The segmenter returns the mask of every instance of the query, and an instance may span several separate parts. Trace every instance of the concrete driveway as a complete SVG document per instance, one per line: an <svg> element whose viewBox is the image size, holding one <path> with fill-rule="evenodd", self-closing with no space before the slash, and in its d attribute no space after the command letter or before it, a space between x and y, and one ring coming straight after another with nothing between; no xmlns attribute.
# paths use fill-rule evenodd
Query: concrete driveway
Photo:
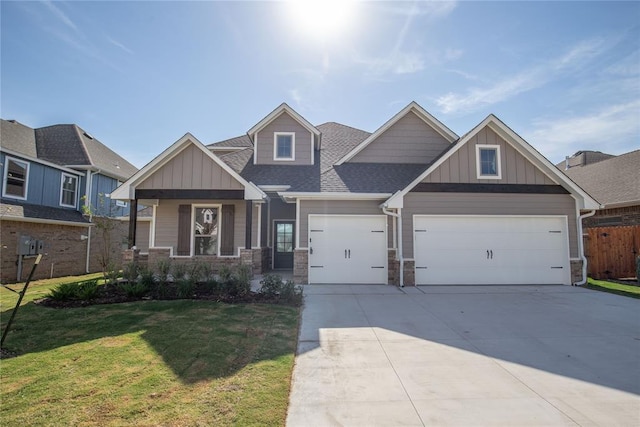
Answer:
<svg viewBox="0 0 640 427"><path fill-rule="evenodd" d="M640 426L640 300L572 287L552 286L473 286L404 288L360 285L307 285L287 423L291 426L347 425L351 426L498 425L518 426L529 425Z"/></svg>

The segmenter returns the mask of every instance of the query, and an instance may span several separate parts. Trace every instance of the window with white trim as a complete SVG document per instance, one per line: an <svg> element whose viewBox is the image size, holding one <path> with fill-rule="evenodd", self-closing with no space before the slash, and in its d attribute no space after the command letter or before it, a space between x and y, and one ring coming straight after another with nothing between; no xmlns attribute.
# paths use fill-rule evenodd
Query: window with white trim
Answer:
<svg viewBox="0 0 640 427"><path fill-rule="evenodd" d="M219 241L219 228L220 211L219 206L194 206L193 218L194 246L193 252L195 256L210 255L218 255Z"/></svg>
<svg viewBox="0 0 640 427"><path fill-rule="evenodd" d="M275 132L274 135L274 160L295 160L295 133L287 132Z"/></svg>
<svg viewBox="0 0 640 427"><path fill-rule="evenodd" d="M3 187L3 196L20 199L26 199L27 195L28 174L29 170L29 164L30 163L6 156L5 159L5 167Z"/></svg>
<svg viewBox="0 0 640 427"><path fill-rule="evenodd" d="M476 145L476 153L477 175L477 179L501 179L500 147L499 145Z"/></svg>
<svg viewBox="0 0 640 427"><path fill-rule="evenodd" d="M61 192L60 205L68 207L76 207L78 178L77 176L65 173L62 173L61 182Z"/></svg>

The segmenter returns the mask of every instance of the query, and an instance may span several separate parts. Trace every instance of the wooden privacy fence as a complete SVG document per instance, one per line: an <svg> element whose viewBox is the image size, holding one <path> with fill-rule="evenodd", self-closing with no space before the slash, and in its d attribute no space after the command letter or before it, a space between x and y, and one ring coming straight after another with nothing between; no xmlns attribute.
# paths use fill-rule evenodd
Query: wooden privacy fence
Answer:
<svg viewBox="0 0 640 427"><path fill-rule="evenodd" d="M631 226L600 227L585 229L585 251L588 261L588 276L597 279L608 279L636 277L636 258L640 253L640 225Z"/></svg>

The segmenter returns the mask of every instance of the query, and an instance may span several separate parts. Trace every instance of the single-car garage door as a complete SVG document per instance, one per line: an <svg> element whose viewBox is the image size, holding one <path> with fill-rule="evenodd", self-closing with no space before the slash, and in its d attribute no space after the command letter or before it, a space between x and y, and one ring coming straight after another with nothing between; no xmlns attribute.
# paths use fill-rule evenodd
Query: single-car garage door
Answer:
<svg viewBox="0 0 640 427"><path fill-rule="evenodd" d="M308 259L309 273L309 283L351 283L388 284L387 269L387 224L385 215L309 215L309 255Z"/></svg>
<svg viewBox="0 0 640 427"><path fill-rule="evenodd" d="M562 216L430 216L414 215L414 251L416 284L570 284L570 269L567 224L567 218Z"/></svg>

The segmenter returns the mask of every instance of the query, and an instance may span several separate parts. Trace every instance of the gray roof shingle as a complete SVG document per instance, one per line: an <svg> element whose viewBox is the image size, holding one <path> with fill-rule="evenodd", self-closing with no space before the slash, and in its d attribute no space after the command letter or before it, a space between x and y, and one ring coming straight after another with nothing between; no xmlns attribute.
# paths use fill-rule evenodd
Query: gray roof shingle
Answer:
<svg viewBox="0 0 640 427"><path fill-rule="evenodd" d="M34 129L24 125L16 121L0 119L0 147L18 153L34 158L38 157L37 156L36 142Z"/></svg>
<svg viewBox="0 0 640 427"><path fill-rule="evenodd" d="M600 203L606 205L612 204L636 202L640 205L640 149L581 167L574 167L564 171L566 175L579 185Z"/></svg>
<svg viewBox="0 0 640 427"><path fill-rule="evenodd" d="M253 145L248 135L243 135L207 145L208 148L217 147L252 147Z"/></svg>
<svg viewBox="0 0 640 427"><path fill-rule="evenodd" d="M70 209L57 208L46 206L29 204L9 199L2 199L0 202L0 218L6 219L7 217L19 219L40 219L81 223L90 223L80 212Z"/></svg>

